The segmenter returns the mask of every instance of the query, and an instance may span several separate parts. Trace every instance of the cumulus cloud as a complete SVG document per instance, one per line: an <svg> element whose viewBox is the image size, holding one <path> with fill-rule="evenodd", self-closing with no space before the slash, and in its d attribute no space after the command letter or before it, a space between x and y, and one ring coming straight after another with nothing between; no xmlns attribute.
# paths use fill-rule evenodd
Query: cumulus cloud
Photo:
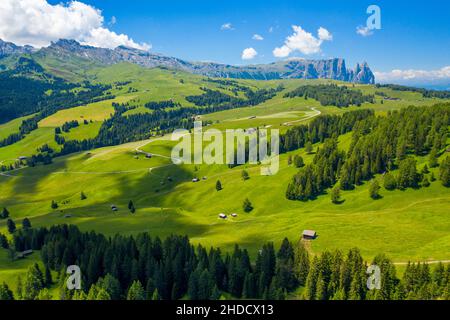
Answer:
<svg viewBox="0 0 450 320"><path fill-rule="evenodd" d="M402 70L396 69L389 72L376 72L374 73L376 77L377 81L381 82L404 81L410 81L414 80L419 81L429 81L446 80L450 80L450 66L446 66L437 70L414 70L416 69Z"/></svg>
<svg viewBox="0 0 450 320"><path fill-rule="evenodd" d="M362 26L358 26L356 29L356 33L364 37L371 36L373 33L373 31L366 26L364 27Z"/></svg>
<svg viewBox="0 0 450 320"><path fill-rule="evenodd" d="M321 26L318 30L318 36L320 40L325 41L330 41L332 40L332 36L330 32L326 29L322 27Z"/></svg>
<svg viewBox="0 0 450 320"><path fill-rule="evenodd" d="M226 30L234 30L234 28L232 24L228 22L229 23L226 23L222 24L221 29L221 30L225 31Z"/></svg>
<svg viewBox="0 0 450 320"><path fill-rule="evenodd" d="M256 57L258 53L257 52L255 49L250 47L243 50L241 58L244 60L250 60Z"/></svg>
<svg viewBox="0 0 450 320"><path fill-rule="evenodd" d="M260 35L258 34L254 34L252 38L254 40L261 41L265 39Z"/></svg>
<svg viewBox="0 0 450 320"><path fill-rule="evenodd" d="M123 45L139 49L148 50L152 47L146 43L139 44L125 34L118 34L108 29L104 25L104 18L101 11L91 6L78 1L73 1L63 4L51 5L45 0L0 0L0 38L6 41L10 41L20 45L28 44L37 47L47 46L51 42L62 38L67 39L74 39L84 44L100 47L113 48L119 45Z"/></svg>
<svg viewBox="0 0 450 320"><path fill-rule="evenodd" d="M288 56L293 52L298 51L304 54L308 55L317 53L321 52L321 46L324 41L332 41L332 35L326 28L320 27L317 32L319 36L315 37L311 33L306 31L299 26L292 26L294 33L286 38L283 46L275 48L273 51L273 56L283 58Z"/></svg>

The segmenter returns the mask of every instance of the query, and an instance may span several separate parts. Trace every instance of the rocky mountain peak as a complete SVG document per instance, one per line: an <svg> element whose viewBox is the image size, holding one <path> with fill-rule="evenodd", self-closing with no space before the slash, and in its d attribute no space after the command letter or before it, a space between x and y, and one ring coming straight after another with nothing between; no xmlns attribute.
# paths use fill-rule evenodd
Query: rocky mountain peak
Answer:
<svg viewBox="0 0 450 320"><path fill-rule="evenodd" d="M318 60L311 60L300 58L293 58L268 64L236 66L211 62L207 63L186 61L176 58L124 46L120 46L114 49L101 48L83 45L75 40L61 39L40 50L39 54L44 55L49 54L65 60L74 57L85 59L104 65L109 65L124 62L128 62L148 68L162 67L171 69L175 69L211 77L235 78L265 80L298 78L299 79L329 79L359 83L374 83L375 78L367 63L357 64L355 70L347 69L345 60L341 58ZM22 54L28 51L25 47L18 47L12 44L0 42L0 58L3 51L5 55L22 50Z"/></svg>
<svg viewBox="0 0 450 320"><path fill-rule="evenodd" d="M0 40L0 58L11 55L18 54L22 54L31 53L35 51L36 51L36 49L30 46L22 46L14 45L16 44L10 42L6 42L1 39Z"/></svg>

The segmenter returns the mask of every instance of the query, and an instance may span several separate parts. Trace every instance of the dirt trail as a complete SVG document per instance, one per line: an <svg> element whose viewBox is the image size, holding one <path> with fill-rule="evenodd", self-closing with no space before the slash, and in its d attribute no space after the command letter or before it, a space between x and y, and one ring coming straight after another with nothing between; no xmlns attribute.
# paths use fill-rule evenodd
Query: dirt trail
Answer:
<svg viewBox="0 0 450 320"><path fill-rule="evenodd" d="M283 123L284 126L291 126L292 124L305 121L318 116L321 114L321 111L320 111L313 107L309 108L314 112L310 112L307 116L300 119Z"/></svg>

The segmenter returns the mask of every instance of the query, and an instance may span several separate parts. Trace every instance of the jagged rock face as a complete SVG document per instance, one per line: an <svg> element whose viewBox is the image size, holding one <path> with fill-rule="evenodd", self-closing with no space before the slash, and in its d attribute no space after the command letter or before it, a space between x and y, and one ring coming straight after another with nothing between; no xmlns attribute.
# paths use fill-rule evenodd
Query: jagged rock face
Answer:
<svg viewBox="0 0 450 320"><path fill-rule="evenodd" d="M0 58L16 54L22 54L31 53L35 51L36 50L32 47L28 46L18 46L13 43L8 42L4 42L4 41L0 39Z"/></svg>
<svg viewBox="0 0 450 320"><path fill-rule="evenodd" d="M235 66L225 64L200 62L190 62L175 58L152 53L122 46L118 47L113 50L82 45L73 40L60 40L40 50L38 54L52 54L61 58L73 56L94 61L101 64L108 65L124 62L130 62L147 68L162 67L181 70L191 73L214 77L250 79L264 80L297 78L298 79L330 79L360 83L374 83L375 78L367 63L358 64L356 70L346 69L345 59L312 60L294 59L261 65Z"/></svg>
<svg viewBox="0 0 450 320"><path fill-rule="evenodd" d="M358 83L366 83L371 84L375 83L375 77L371 70L370 69L367 63L364 62L363 64L357 64L357 67L356 67L354 76L352 81Z"/></svg>

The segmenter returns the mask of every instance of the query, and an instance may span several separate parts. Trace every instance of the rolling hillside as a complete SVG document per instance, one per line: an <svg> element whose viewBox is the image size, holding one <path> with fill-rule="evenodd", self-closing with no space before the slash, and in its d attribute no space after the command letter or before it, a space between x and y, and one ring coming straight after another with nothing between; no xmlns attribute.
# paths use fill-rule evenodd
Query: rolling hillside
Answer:
<svg viewBox="0 0 450 320"><path fill-rule="evenodd" d="M350 85L339 81L294 79L265 81L235 80L228 82L183 72L157 68L149 69L126 63L105 67L87 68L84 77L94 85L108 85L111 98L68 108L58 108L40 119L35 129L26 134L19 141L0 148L0 161L5 171L0 174L0 208L6 207L17 226L26 216L35 227L68 223L77 225L84 231L94 230L111 236L117 233L132 234L148 231L152 235L165 237L171 234L189 235L193 242L207 247L213 245L230 252L236 243L247 248L254 257L264 242L272 241L278 246L285 236L296 243L304 229L315 229L319 235L308 250L314 255L326 250L360 248L363 256L368 259L384 252L396 262L427 260L448 260L450 249L449 190L437 179L427 188L388 191L381 188L382 199L374 200L369 197L369 181L341 193L343 201L339 206L331 202L329 189L312 201L293 201L286 199L286 187L299 169L287 162L290 157L301 155L307 165L313 163L316 151L324 146L323 142L314 143L312 154L303 148L283 153L280 158L280 172L273 176L261 176L259 165L243 165L231 169L224 165L174 165L169 156L175 142L169 140L172 127L163 128L161 123L153 126L153 122L141 133L124 138L125 143L112 143L58 155L64 148L64 144L58 144L55 136L60 135L66 141L95 141L99 135L115 128L123 121L156 114L155 103L171 101L162 112L190 110L188 118L196 115L211 128L220 130L255 127L278 129L283 134L293 127L307 124L321 116L341 115L349 111L370 109L380 116L389 117L390 112L414 105L426 108L447 100L425 97L417 92L396 90L368 85ZM301 86L331 85L343 86L374 97L374 103L366 102L346 108L324 105L312 98L296 97L290 98L285 95ZM52 163L45 165L39 162L33 167L17 163L17 157L35 155L45 144L53 150ZM19 132L21 122L28 118L17 118L0 126L0 138ZM191 97L208 99L208 89L221 101L232 101L208 107L197 105ZM349 132L338 136L339 148L348 153L354 134ZM450 140L446 139L436 160L440 163L445 159ZM415 155L419 171L428 163L428 155ZM242 204L247 197L255 208L249 214L243 211ZM60 133L54 133L66 124L75 121L78 125ZM237 217L224 220L218 218L219 213L237 213ZM248 92L261 93L264 99L258 103ZM5 219L0 221L0 233L7 234ZM127 208L131 199L137 211L132 215ZM242 180L242 169L248 170L250 180ZM0 267L10 269L11 265L1 258ZM431 172L438 178L440 168L431 168ZM217 179L221 182L224 190L216 191ZM194 177L206 177L196 184L191 181ZM144 153L151 153L154 157L147 159ZM50 207L53 200L58 204L57 208ZM112 205L117 206L117 212L111 210ZM22 263L15 268L21 272ZM382 181L382 174L374 177ZM82 201L81 192L87 197ZM9 165L17 165L10 171ZM66 70L58 64L59 70Z"/></svg>

